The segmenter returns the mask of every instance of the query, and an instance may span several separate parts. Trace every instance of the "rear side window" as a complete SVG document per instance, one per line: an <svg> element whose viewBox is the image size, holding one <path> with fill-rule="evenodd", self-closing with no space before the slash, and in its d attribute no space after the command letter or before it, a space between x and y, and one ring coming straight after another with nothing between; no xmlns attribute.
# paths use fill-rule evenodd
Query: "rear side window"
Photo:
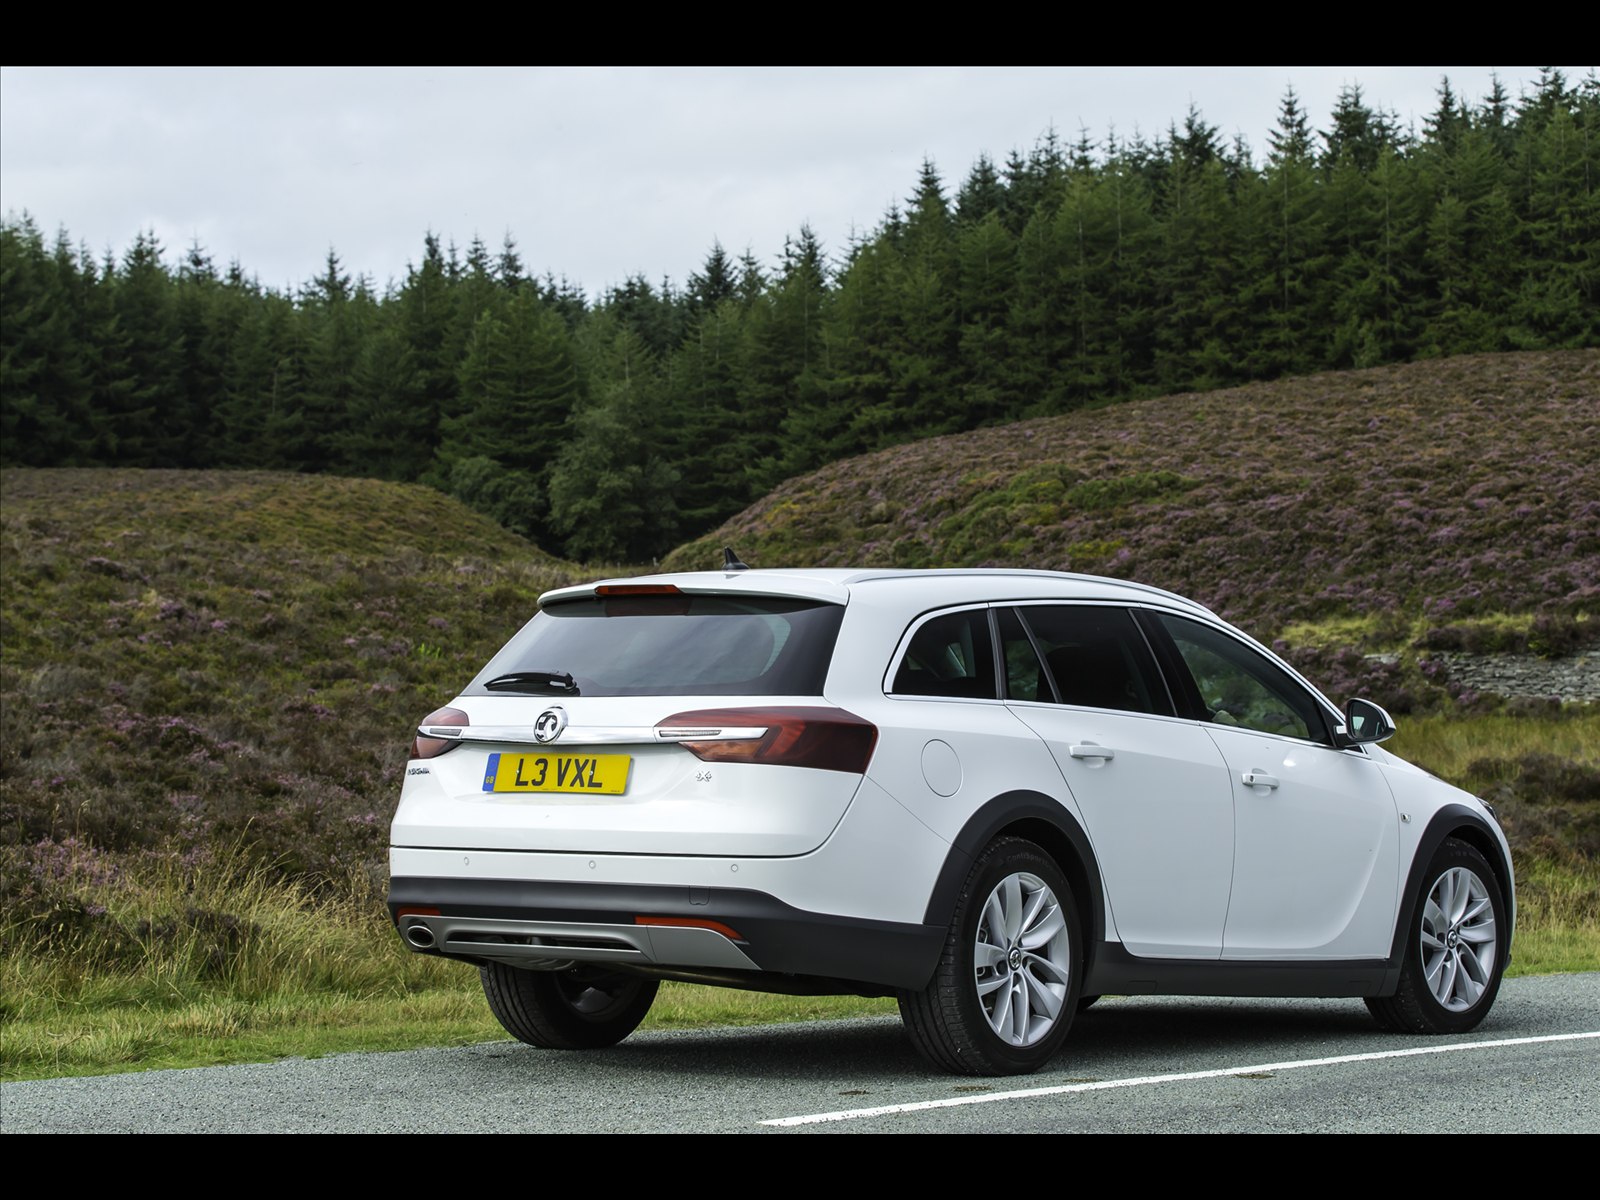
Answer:
<svg viewBox="0 0 1600 1200"><path fill-rule="evenodd" d="M890 689L895 694L977 699L997 699L994 656L987 611L980 608L938 615L926 621L916 629Z"/></svg>
<svg viewBox="0 0 1600 1200"><path fill-rule="evenodd" d="M465 695L484 695L523 692L544 695L821 695L844 610L840 605L782 598L709 596L680 594L586 598L551 604L532 619L467 687ZM537 680L546 675L559 676L559 681L544 687ZM491 689L488 684L515 676L521 678Z"/></svg>
<svg viewBox="0 0 1600 1200"><path fill-rule="evenodd" d="M1171 703L1148 644L1126 609L1090 606L1022 606L1018 610L1034 636L1062 704L1172 716Z"/></svg>
<svg viewBox="0 0 1600 1200"><path fill-rule="evenodd" d="M1039 659L1031 638L1014 609L1005 608L996 610L996 615L1006 676L1006 698L1014 700L1056 702L1056 697L1048 676Z"/></svg>

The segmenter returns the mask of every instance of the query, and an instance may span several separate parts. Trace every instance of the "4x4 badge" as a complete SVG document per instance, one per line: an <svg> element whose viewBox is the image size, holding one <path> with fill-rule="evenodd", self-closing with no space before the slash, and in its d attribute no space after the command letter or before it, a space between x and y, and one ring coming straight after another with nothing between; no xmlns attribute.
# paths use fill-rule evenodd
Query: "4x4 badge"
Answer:
<svg viewBox="0 0 1600 1200"><path fill-rule="evenodd" d="M568 716L563 707L553 706L540 714L533 727L534 737L540 743L547 743L556 739L568 724Z"/></svg>

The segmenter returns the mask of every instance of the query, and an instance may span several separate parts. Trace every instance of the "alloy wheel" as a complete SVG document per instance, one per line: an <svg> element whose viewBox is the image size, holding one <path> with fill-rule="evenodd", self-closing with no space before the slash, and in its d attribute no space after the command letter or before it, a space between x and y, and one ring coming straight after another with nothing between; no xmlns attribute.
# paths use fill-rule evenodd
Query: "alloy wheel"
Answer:
<svg viewBox="0 0 1600 1200"><path fill-rule="evenodd" d="M1453 1012L1465 1011L1477 1003L1493 978L1498 940L1493 902L1485 884L1475 872L1465 867L1453 867L1438 876L1423 907L1419 939L1424 978L1433 996L1442 1007Z"/></svg>
<svg viewBox="0 0 1600 1200"><path fill-rule="evenodd" d="M1016 1047L1030 1046L1047 1036L1057 1022L1069 992L1071 965L1071 937L1066 917L1054 892L1039 876L1020 871L1003 878L986 899L974 943L975 979L980 1006L992 1030L1003 1042Z"/></svg>

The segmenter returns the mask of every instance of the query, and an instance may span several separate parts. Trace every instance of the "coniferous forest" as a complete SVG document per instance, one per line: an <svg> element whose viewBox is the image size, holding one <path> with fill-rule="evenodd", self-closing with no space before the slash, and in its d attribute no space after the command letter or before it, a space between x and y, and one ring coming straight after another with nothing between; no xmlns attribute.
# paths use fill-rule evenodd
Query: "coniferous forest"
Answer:
<svg viewBox="0 0 1600 1200"><path fill-rule="evenodd" d="M8 215L0 232L0 462L8 465L273 468L428 482L554 551L580 559L643 562L712 527L787 477L850 454L920 437L1114 401L1322 371L1474 352L1600 345L1600 83L1550 70L1528 96L1457 97L1445 83L1422 129L1405 128L1351 86L1321 123L1287 92L1264 155L1221 137L1194 108L1161 137L1063 141L1053 132L999 164L981 156L958 182L926 162L908 201L847 247L828 248L802 226L772 262L714 247L684 284L635 277L599 296L529 268L510 234L497 249L476 238L463 250L429 233L405 278L380 291L330 251L323 271L292 295L262 287L241 263L219 267L199 244L177 253L142 233L119 258L43 232L30 214Z"/></svg>

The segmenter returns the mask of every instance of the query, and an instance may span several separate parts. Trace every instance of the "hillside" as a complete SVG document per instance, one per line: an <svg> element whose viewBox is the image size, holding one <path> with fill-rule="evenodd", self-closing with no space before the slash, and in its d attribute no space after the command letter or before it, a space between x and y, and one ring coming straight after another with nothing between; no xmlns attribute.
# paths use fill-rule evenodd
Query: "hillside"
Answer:
<svg viewBox="0 0 1600 1200"><path fill-rule="evenodd" d="M288 473L67 470L0 470L0 1074L45 1075L479 1040L495 1036L470 971L405 952L383 913L387 833L413 722L450 697L529 614L543 589L629 569L560 562L438 492L412 485ZM1600 938L1600 715L1595 706L1495 699L1451 679L1452 654L1513 651L1522 668L1593 640L1597 541L1596 354L1465 360L1131 405L899 448L797 480L670 564L712 561L725 538L758 566L811 562L1016 562L1136 575L1197 593L1265 633L1284 632L1291 652L1333 696L1360 690L1407 714L1392 748L1493 800L1512 841L1519 877L1519 970L1595 969ZM1559 660L1591 675L1600 653Z"/></svg>
<svg viewBox="0 0 1600 1200"><path fill-rule="evenodd" d="M537 594L577 572L452 500L417 485L290 474L109 470L0 471L0 703L0 850L27 860L3 862L6 898L49 909L56 888L83 871L110 870L106 856L177 852L198 863L215 847L237 845L246 858L310 881L341 883L353 869L381 878L387 827L413 722L449 697L532 612ZM50 842L63 845L55 881L29 849Z"/></svg>
<svg viewBox="0 0 1600 1200"><path fill-rule="evenodd" d="M1501 695L1548 714L1551 694L1585 695L1600 656L1600 351L1458 358L1138 402L904 445L794 479L708 537L676 551L662 566L714 565L726 543L754 565L1024 565L1132 577L1194 595L1286 652L1333 696L1365 692L1404 714L1496 711ZM436 491L409 484L273 473L61 469L0 471L0 855L23 854L3 891L40 874L39 845L70 845L92 865L104 855L175 854L200 859L222 844L295 878L337 886L352 871L381 880L385 829L412 722L451 695L528 615L545 587L627 569L563 563ZM1479 682L1489 652L1517 654L1522 671L1564 670L1579 686L1506 690ZM1556 790L1584 803L1600 777L1587 765ZM1526 775L1523 765L1487 763L1469 774L1483 784Z"/></svg>
<svg viewBox="0 0 1600 1200"><path fill-rule="evenodd" d="M708 537L676 551L662 566L714 565L726 543L755 565L1008 565L1084 570L1138 579L1192 594L1287 652L1335 696L1363 690L1402 712L1453 711L1485 704L1448 655L1493 651L1558 657L1600 639L1600 351L1459 358L1139 402L916 443L842 462L788 483ZM426 487L324 476L98 469L0 471L0 851L31 865L6 872L8 890L40 875L35 846L68 843L84 855L204 854L224 843L303 880L335 883L352 870L381 877L384 834L411 723L451 695L528 615L543 588L620 569L563 563ZM1593 674L1593 652L1564 669Z"/></svg>
<svg viewBox="0 0 1600 1200"><path fill-rule="evenodd" d="M909 444L843 461L788 482L707 536L673 551L664 568L712 567L726 544L756 567L816 565L1013 566L1070 570L1133 578L1193 595L1259 636L1272 638L1300 623L1345 618L1424 620L1437 628L1505 614L1538 615L1555 650L1574 641L1573 622L1600 600L1600 350L1463 357L1302 378L1116 405Z"/></svg>

